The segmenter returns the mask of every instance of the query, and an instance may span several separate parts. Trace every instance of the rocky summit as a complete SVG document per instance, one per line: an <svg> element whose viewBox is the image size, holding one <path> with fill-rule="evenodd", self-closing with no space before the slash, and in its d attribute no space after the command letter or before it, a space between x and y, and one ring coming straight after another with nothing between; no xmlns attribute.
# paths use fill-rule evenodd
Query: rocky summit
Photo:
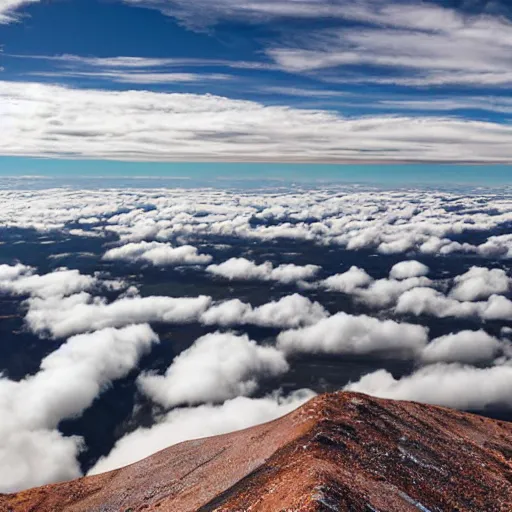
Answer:
<svg viewBox="0 0 512 512"><path fill-rule="evenodd" d="M234 433L182 443L171 447L133 465L107 473L12 494L0 496L0 510L45 512L68 511L85 512L186 511L269 511L437 512L474 511L483 512L512 511L512 424L444 408L411 402L386 400L355 393L340 392L316 397L289 415L272 422Z"/></svg>

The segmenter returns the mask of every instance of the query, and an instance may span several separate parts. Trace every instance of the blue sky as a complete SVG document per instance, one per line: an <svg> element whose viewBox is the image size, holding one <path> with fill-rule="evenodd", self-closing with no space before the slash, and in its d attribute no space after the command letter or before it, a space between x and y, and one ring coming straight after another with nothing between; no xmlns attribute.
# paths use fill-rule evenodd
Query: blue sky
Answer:
<svg viewBox="0 0 512 512"><path fill-rule="evenodd" d="M40 1L0 0L0 96L1 156L154 162L217 161L364 163L405 162L510 163L512 159L512 6L508 1L456 0L441 2L410 0L155 0L78 0Z"/></svg>

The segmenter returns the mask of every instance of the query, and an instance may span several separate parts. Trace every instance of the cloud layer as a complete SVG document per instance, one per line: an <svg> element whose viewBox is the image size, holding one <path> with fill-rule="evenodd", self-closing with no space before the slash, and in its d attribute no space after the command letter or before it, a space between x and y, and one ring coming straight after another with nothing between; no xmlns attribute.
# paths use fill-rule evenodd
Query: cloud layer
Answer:
<svg viewBox="0 0 512 512"><path fill-rule="evenodd" d="M454 254L472 255L487 259L505 260L512 257L512 235L506 233L512 218L512 202L508 196L492 192L461 196L451 192L405 191L375 191L339 186L329 190L289 191L278 195L268 192L231 194L224 191L159 189L157 193L138 190L78 191L55 190L50 200L47 193L35 191L18 194L8 191L0 191L0 220L6 228L30 228L41 232L62 231L72 236L118 237L136 255L144 254L146 249L164 247L168 240L178 238L185 243L213 237L229 237L259 241L302 240L320 245L339 246L351 251L367 250L386 255L400 254L448 257ZM247 258L237 257L220 268L229 275L284 278L265 266L261 267ZM476 235L473 242L459 240L461 236L471 240ZM143 241L154 245L136 245ZM83 229L77 232L77 223Z"/></svg>
<svg viewBox="0 0 512 512"><path fill-rule="evenodd" d="M512 160L509 141L512 136L512 128L506 124L438 117L401 117L345 118L333 112L294 108L286 106L266 106L256 102L236 100L218 96L140 91L123 91L79 89L39 83L2 81L0 85L0 111L3 121L3 136L0 142L0 154L13 155L155 161L183 160L188 161L214 160L227 161L325 161L368 160L370 155L372 160L449 161L475 161L504 162Z"/></svg>
<svg viewBox="0 0 512 512"><path fill-rule="evenodd" d="M76 476L81 471L76 459L87 441L65 437L57 430L60 420L79 417L112 382L132 372L158 339L148 323L160 332L195 332L175 345L184 347L160 374L140 369L133 422L140 404L154 406L153 426L124 435L93 471L99 471L137 460L175 442L232 430L276 417L302 402L311 392L284 396L278 391L262 399L262 391L290 380L297 376L295 364L316 364L328 354L335 364L348 356L372 363L374 370L348 387L383 396L412 399L463 408L512 407L506 391L511 385L512 344L505 324L512 319L511 281L509 276L511 203L507 193L476 190L470 196L454 192L414 190L384 191L348 186L309 189L295 188L274 190L150 189L52 190L0 190L0 218L10 250L32 257L31 248L19 242L19 232L48 246L50 256L39 269L22 263L0 264L0 291L2 298L17 306L28 330L40 337L40 346L61 346L42 361L39 371L16 382L5 375L0 378L0 414L7 419L0 428L5 444L0 443L0 474L8 490ZM186 297L143 296L160 278L176 284ZM74 258L64 246L87 246L87 258ZM61 262L93 273L67 268L53 268ZM306 385L322 389L313 376ZM131 262L147 263L134 271ZM12 468L5 479L1 469ZM53 254L51 242L59 243Z"/></svg>

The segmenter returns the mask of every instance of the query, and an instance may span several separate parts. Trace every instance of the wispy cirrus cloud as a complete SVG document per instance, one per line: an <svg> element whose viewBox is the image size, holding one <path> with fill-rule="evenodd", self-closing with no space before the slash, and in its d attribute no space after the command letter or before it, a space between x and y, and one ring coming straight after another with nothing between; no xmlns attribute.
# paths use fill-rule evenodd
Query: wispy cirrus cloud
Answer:
<svg viewBox="0 0 512 512"><path fill-rule="evenodd" d="M436 97L434 98L423 97L412 99L401 98L379 99L372 104L373 108L392 109L396 111L435 111L478 110L508 114L512 114L512 99L507 97L499 96L471 96L449 97Z"/></svg>
<svg viewBox="0 0 512 512"><path fill-rule="evenodd" d="M512 83L512 26L511 13L504 3L461 5L457 9L426 1L398 0L391 2L380 0L283 0L275 2L268 0L239 1L229 0L188 2L184 0L123 0L126 5L156 9L193 29L203 29L221 21L235 19L253 23L272 23L275 35L262 43L268 62L232 62L216 59L207 62L203 59L120 57L105 58L64 55L47 58L70 64L95 66L104 73L111 73L114 81L128 83L158 83L178 81L178 76L154 76L146 78L113 72L110 68L145 68L167 66L223 66L235 68L276 68L286 72L306 74L332 82L353 83L361 82L412 87L454 85L503 87ZM5 0L0 6L0 20L5 23L16 19L16 9L37 0ZM329 21L330 28L300 29L293 23L284 27L282 18Z"/></svg>
<svg viewBox="0 0 512 512"><path fill-rule="evenodd" d="M260 69L268 67L272 67L272 65L261 62L229 60L228 59L178 58L165 58L130 56L118 56L104 57L86 56L63 53L65 54L50 55L10 54L9 57L24 59L47 61L56 62L69 69L79 66L84 66L102 69L136 69L159 68L172 68L177 67L181 68L209 66L210 67L222 67L242 69Z"/></svg>
<svg viewBox="0 0 512 512"><path fill-rule="evenodd" d="M308 79L314 78L319 86L328 83L351 87L361 83L377 84L386 87L402 86L406 88L456 86L464 88L503 88L512 84L512 28L511 13L502 2L467 4L451 8L427 1L397 0L388 3L381 0L283 0L276 2L267 0L241 1L227 0L190 2L183 0L123 0L126 5L156 9L193 29L204 28L222 21L235 19L250 23L269 24L272 34L260 42L261 50L256 59L241 60L121 56L101 57L63 54L51 56L37 55L20 57L51 61L57 68L29 71L28 75L65 81L70 79L100 80L114 84L152 85L216 83L235 79L237 74L204 72L204 68L218 67L233 70L265 70L304 75ZM334 98L342 94L338 91L322 91L323 86L312 90L269 85L265 93L299 97ZM384 104L375 99L375 109L441 111L452 110L447 101L431 105L411 102L396 105L391 101ZM4 8L0 3L0 21L3 10L5 20L14 20L16 9L28 2L6 0ZM487 111L509 113L509 106L482 100L478 102ZM315 21L315 28L302 28L293 22L284 24L285 19Z"/></svg>
<svg viewBox="0 0 512 512"><path fill-rule="evenodd" d="M19 20L19 14L18 10L23 7L31 3L39 2L39 0L0 0L0 24L6 24L14 22Z"/></svg>
<svg viewBox="0 0 512 512"><path fill-rule="evenodd" d="M266 43L266 54L281 70L297 73L322 73L324 79L345 82L365 82L408 86L443 85L455 84L466 85L506 86L512 83L512 23L509 10L497 1L492 8L488 5L463 5L456 9L425 1L399 0L392 2L380 0L287 0L275 2L267 0L244 1L224 0L213 2L202 0L193 3L183 0L124 0L131 5L158 9L164 14L175 18L191 29L201 29L225 20L235 19L258 23L273 22L279 37ZM282 18L317 20L328 20L332 26L327 29L301 30L291 25L283 30Z"/></svg>
<svg viewBox="0 0 512 512"><path fill-rule="evenodd" d="M161 84L184 83L192 83L216 80L236 80L236 77L223 74L189 73L141 72L98 71L52 71L46 72L41 71L28 73L30 76L52 78L78 78L84 80L99 80L97 79L107 80L111 82L127 84Z"/></svg>
<svg viewBox="0 0 512 512"><path fill-rule="evenodd" d="M285 71L302 73L323 73L324 80L355 82L369 82L410 86L457 84L503 86L512 83L512 22L506 18L484 14L478 15L468 15L455 10L421 2L404 4L399 2L374 8L374 4L359 4L359 10L348 9L344 17L359 23L316 31L312 34L295 34L288 44L273 44L267 51L268 56Z"/></svg>
<svg viewBox="0 0 512 512"><path fill-rule="evenodd" d="M433 2L418 0L396 0L392 2L385 0L218 0L214 3L207 0L198 0L192 3L185 0L121 0L133 6L156 9L167 15L176 18L186 26L197 29L217 24L222 21L235 19L258 23L263 21L280 20L284 18L295 19L313 19L346 20L380 24L385 23L397 26L435 26L452 22L439 9L436 14L429 12L427 17L417 18L417 13L439 5ZM462 13L469 14L503 15L511 12L505 1L496 1L490 2L460 2L457 7Z"/></svg>
<svg viewBox="0 0 512 512"><path fill-rule="evenodd" d="M192 4L186 0L122 0L128 4L139 7L156 9L169 16L175 17L186 26L193 29L202 29L226 19L243 19L251 21L258 21L284 17L301 18L336 17L342 16L344 0L332 2L324 0L280 0L276 1L270 0L239 1L235 0L220 0L213 2L206 0L198 0Z"/></svg>

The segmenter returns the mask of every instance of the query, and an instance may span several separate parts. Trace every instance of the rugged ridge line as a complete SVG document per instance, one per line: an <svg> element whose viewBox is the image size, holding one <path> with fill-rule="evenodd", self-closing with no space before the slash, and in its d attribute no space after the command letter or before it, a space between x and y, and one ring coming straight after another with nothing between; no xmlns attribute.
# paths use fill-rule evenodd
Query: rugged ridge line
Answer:
<svg viewBox="0 0 512 512"><path fill-rule="evenodd" d="M356 393L340 392L316 397L292 413L272 422L234 433L188 442L173 446L137 463L109 473L42 487L0 497L0 511L76 512L145 511L199 512L244 511L285 511L418 512L465 511L508 512L512 511L512 424L444 408L416 403L379 399Z"/></svg>

